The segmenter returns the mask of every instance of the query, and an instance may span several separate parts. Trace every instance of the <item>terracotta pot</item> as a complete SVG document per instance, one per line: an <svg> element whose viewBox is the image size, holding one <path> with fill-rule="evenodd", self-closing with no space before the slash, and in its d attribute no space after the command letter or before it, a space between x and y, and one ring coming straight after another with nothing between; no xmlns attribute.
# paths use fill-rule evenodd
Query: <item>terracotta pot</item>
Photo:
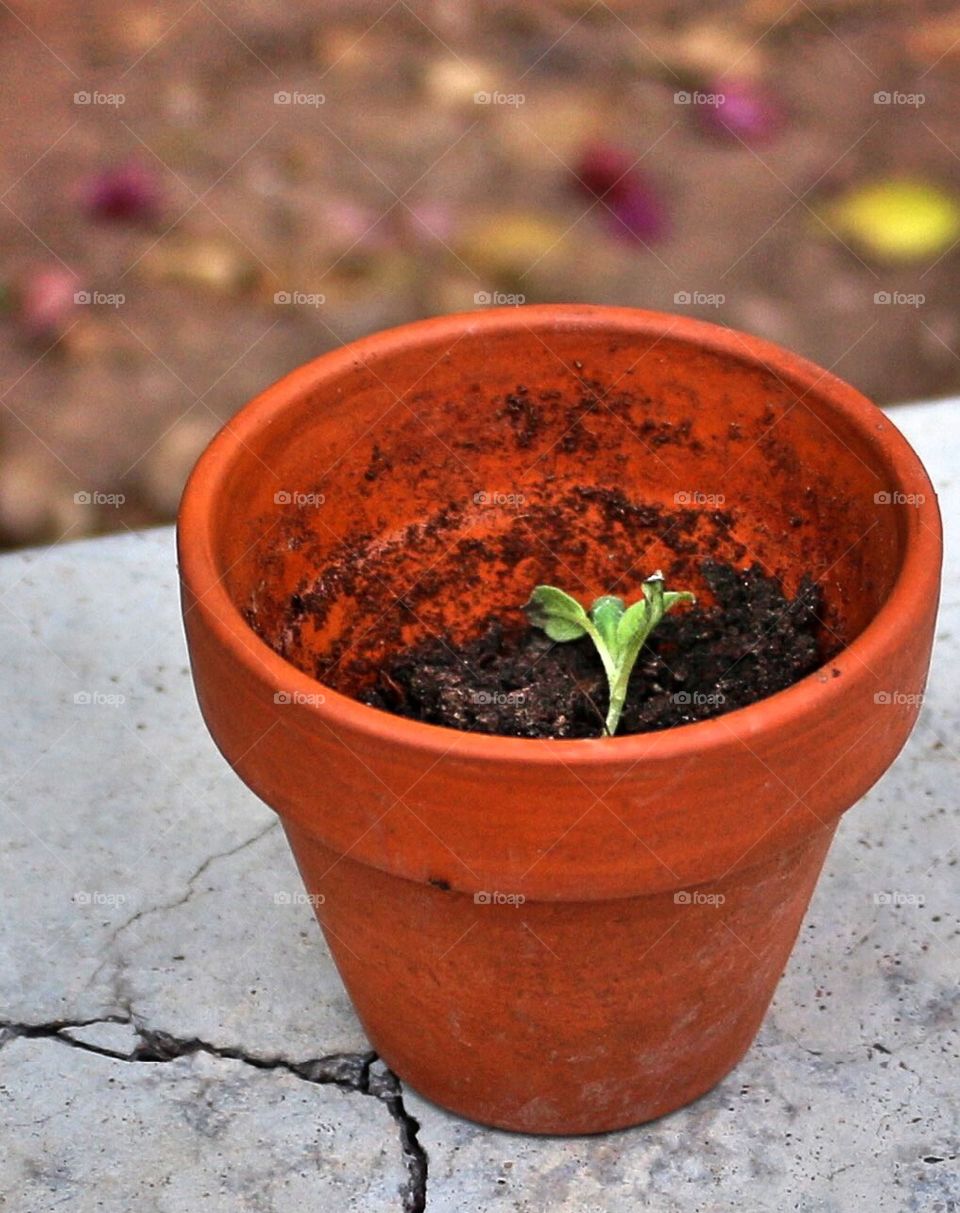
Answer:
<svg viewBox="0 0 960 1213"><path fill-rule="evenodd" d="M677 316L614 308L539 305L429 320L366 338L298 369L241 410L203 454L186 489L178 525L184 616L200 706L219 748L243 780L280 815L331 951L373 1046L402 1078L435 1102L482 1123L531 1132L585 1134L657 1118L705 1093L739 1061L754 1037L785 965L839 818L884 773L912 729L927 674L937 602L942 540L935 496L921 464L890 421L852 388L787 351L743 334ZM800 683L744 710L655 734L544 742L470 734L394 718L329 686L360 686L390 646L442 625L464 635L490 608L515 608L536 582L553 578L583 598L611 590L631 599L645 576L662 565L671 583L698 588L698 561L705 551L746 565L757 559L793 589L804 571L819 579L839 656ZM600 545L582 517L544 547L543 528L575 486L621 486L630 498L659 504L684 538L659 525L641 547L627 531ZM318 575L325 616L290 621ZM323 683L308 674L333 653L339 660ZM489 542L496 557L477 561L470 539ZM734 519L729 534L714 525L720 506ZM332 573L349 550L353 579Z"/></svg>

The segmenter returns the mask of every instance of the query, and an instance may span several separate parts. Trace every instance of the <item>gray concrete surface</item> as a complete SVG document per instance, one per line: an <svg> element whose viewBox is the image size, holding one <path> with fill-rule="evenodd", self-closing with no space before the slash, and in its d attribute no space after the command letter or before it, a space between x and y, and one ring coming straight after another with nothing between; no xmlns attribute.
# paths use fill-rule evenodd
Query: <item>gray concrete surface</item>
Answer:
<svg viewBox="0 0 960 1213"><path fill-rule="evenodd" d="M0 558L3 727L0 740L0 1208L16 1213L74 1213L392 1210L472 1211L614 1213L627 1209L844 1213L856 1208L946 1213L960 1208L958 1041L958 653L960 645L960 556L953 532L960 509L960 401L891 411L924 458L939 488L948 532L948 560L934 672L919 726L899 762L842 824L796 949L758 1040L738 1069L700 1102L654 1124L606 1137L554 1140L502 1134L458 1120L399 1087L372 1058L312 917L274 816L240 785L213 748L195 706L178 615L172 533L166 529Z"/></svg>

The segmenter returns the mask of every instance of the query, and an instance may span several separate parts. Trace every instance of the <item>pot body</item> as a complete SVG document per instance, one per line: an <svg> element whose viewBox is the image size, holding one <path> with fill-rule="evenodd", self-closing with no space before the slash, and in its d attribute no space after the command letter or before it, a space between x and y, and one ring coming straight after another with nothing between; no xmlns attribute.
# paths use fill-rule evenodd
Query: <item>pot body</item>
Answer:
<svg viewBox="0 0 960 1213"><path fill-rule="evenodd" d="M591 1133L649 1120L695 1099L728 1072L750 1044L781 975L838 820L893 761L917 717L929 661L939 585L940 529L935 497L921 465L887 419L850 387L770 344L695 321L619 308L534 307L428 321L369 338L303 367L243 410L204 453L186 490L178 527L184 616L198 698L214 739L239 776L280 814L333 955L370 1040L399 1076L439 1103L483 1123L530 1132ZM539 580L634 598L651 569L663 566L671 583L698 588L696 559L704 550L736 562L760 561L794 590L804 571L823 588L825 629L843 647L824 668L784 692L725 716L656 734L559 742L476 736L399 719L360 704L342 689L361 684L390 646L440 628L465 634L497 602L520 603ZM649 543L618 523L597 543L591 515L542 542L550 521L587 483L643 501ZM289 608L313 594L313 615L290 622ZM343 559L351 560L351 578L323 579Z"/></svg>
<svg viewBox="0 0 960 1213"><path fill-rule="evenodd" d="M751 869L696 888L605 901L540 902L492 889L469 894L405 880L338 855L298 828L287 825L287 834L334 959L373 1046L394 1071L430 1100L473 1120L505 1129L535 1133L580 1134L617 1129L661 1116L703 1095L735 1066L753 1040L786 964L833 834L832 828L818 830L804 844Z"/></svg>

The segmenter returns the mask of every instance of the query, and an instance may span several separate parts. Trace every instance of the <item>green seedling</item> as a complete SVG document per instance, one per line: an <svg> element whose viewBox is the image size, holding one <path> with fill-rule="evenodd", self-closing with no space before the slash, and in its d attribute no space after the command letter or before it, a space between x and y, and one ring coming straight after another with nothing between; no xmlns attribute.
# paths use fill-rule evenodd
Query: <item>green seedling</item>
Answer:
<svg viewBox="0 0 960 1213"><path fill-rule="evenodd" d="M541 584L534 589L524 608L531 625L541 628L554 642L566 642L589 636L597 649L607 677L609 689L609 703L605 726L606 735L612 736L617 729L626 698L630 675L644 643L665 614L680 602L695 603L695 596L689 592L665 592L663 574L658 571L644 581L642 588L643 597L628 607L620 597L602 596L594 601L588 613L574 598L556 587Z"/></svg>

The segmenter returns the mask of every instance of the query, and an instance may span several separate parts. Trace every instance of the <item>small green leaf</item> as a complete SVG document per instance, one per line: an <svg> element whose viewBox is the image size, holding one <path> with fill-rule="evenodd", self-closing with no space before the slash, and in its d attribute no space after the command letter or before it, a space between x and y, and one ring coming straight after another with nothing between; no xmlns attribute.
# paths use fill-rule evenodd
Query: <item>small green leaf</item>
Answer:
<svg viewBox="0 0 960 1213"><path fill-rule="evenodd" d="M665 615L675 605L680 602L696 603L695 595L689 592L665 592L663 595L663 610Z"/></svg>
<svg viewBox="0 0 960 1213"><path fill-rule="evenodd" d="M621 650L627 646L637 631L646 626L648 614L648 605L645 598L632 604L624 613L619 622L617 632L617 647Z"/></svg>
<svg viewBox="0 0 960 1213"><path fill-rule="evenodd" d="M615 596L602 596L594 601L590 611L590 615L601 637L611 654L615 656L618 648L618 624L624 613L625 607L623 600Z"/></svg>
<svg viewBox="0 0 960 1213"><path fill-rule="evenodd" d="M663 572L657 571L645 580L642 585L642 592L646 601L654 604L658 599L662 598L663 592Z"/></svg>
<svg viewBox="0 0 960 1213"><path fill-rule="evenodd" d="M590 621L583 607L572 597L556 587L541 585L535 588L528 601L523 607L532 625L541 628L552 641L563 642L578 639L590 630Z"/></svg>

